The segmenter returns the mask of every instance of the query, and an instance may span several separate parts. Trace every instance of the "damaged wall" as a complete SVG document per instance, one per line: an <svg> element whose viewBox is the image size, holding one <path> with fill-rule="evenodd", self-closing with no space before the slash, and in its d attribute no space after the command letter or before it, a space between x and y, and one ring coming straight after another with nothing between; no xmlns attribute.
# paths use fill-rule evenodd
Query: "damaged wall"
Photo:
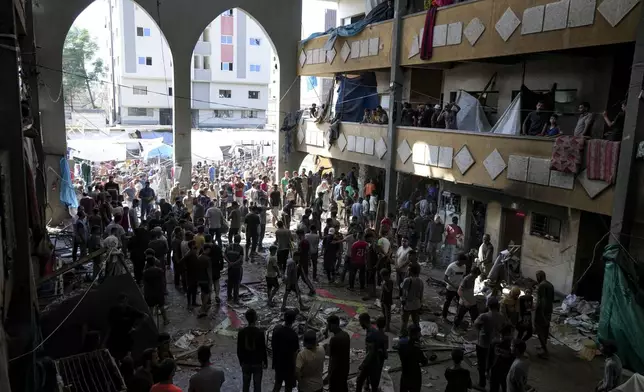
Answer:
<svg viewBox="0 0 644 392"><path fill-rule="evenodd" d="M531 221L534 217L532 213L527 214L524 227L523 244L521 256L522 275L535 279L535 275L538 270L543 270L546 274L547 278L553 285L556 291L563 294L567 294L571 291L574 275L581 215L579 210L569 209L568 218L563 220L561 226L560 242L552 241L530 234Z"/></svg>

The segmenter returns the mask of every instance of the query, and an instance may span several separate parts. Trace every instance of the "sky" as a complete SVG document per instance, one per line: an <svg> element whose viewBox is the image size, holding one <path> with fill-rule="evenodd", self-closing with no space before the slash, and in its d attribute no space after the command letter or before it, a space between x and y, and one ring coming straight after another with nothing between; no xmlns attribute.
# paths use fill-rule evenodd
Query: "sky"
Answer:
<svg viewBox="0 0 644 392"><path fill-rule="evenodd" d="M109 53L107 45L109 34L106 23L106 19L108 16L108 4L106 0L96 0L87 7L77 18L74 23L74 26L87 29L92 37L96 38L98 44L100 48L99 53L101 58L109 58ZM302 38L308 37L310 34L324 30L324 9L337 9L337 1L303 0L302 34Z"/></svg>

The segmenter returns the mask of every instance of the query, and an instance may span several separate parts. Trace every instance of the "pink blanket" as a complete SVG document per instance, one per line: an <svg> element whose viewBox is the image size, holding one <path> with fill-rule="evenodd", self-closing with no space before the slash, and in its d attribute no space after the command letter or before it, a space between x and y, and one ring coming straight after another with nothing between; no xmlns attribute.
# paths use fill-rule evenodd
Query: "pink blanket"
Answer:
<svg viewBox="0 0 644 392"><path fill-rule="evenodd" d="M588 143L586 154L586 161L587 175L590 180L601 180L609 183L613 183L616 177L617 165L619 158L619 152L620 142L614 142L606 140L596 139L590 139Z"/></svg>

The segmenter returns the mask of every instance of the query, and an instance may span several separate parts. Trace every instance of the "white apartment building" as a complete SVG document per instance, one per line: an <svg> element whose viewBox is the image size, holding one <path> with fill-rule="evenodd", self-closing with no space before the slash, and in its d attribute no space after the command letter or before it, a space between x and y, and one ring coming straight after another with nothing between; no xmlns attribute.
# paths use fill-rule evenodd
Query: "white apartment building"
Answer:
<svg viewBox="0 0 644 392"><path fill-rule="evenodd" d="M193 128L264 128L267 123L267 112L273 53L272 45L260 26L248 15L237 9L231 9L218 16L204 31L195 46L192 63L192 116ZM123 125L172 125L173 90L172 85L173 65L170 50L156 23L147 13L131 0L108 0L112 7L112 33L113 37L116 120Z"/></svg>

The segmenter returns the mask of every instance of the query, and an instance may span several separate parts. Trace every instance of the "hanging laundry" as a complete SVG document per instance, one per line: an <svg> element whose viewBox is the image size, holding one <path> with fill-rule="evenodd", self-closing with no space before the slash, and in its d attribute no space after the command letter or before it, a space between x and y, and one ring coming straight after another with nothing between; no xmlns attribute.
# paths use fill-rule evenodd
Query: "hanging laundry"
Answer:
<svg viewBox="0 0 644 392"><path fill-rule="evenodd" d="M590 180L600 180L610 183L614 182L616 175L617 165L619 158L619 152L620 142L614 142L606 140L596 139L592 139L588 141L588 146L586 150L586 161L587 175Z"/></svg>
<svg viewBox="0 0 644 392"><path fill-rule="evenodd" d="M585 141L584 136L561 136L556 138L553 145L551 161L551 169L556 171L575 174L579 172L581 166Z"/></svg>
<svg viewBox="0 0 644 392"><path fill-rule="evenodd" d="M423 33L421 39L420 58L423 60L427 60L431 59L433 52L433 35L436 18L437 8L438 7L432 6L427 11Z"/></svg>

